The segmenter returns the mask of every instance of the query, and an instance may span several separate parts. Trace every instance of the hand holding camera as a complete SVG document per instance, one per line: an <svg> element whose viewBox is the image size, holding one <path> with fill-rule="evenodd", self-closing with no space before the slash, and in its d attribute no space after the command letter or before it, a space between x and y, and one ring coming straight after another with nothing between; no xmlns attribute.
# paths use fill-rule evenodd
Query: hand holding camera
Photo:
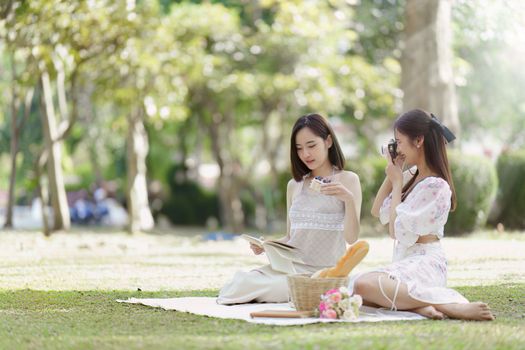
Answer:
<svg viewBox="0 0 525 350"><path fill-rule="evenodd" d="M385 157L387 157L387 151L390 156L390 157L393 161L397 156L397 142L393 139L392 139L387 143L389 144L383 145L381 147L381 154Z"/></svg>
<svg viewBox="0 0 525 350"><path fill-rule="evenodd" d="M404 166L403 162L400 162L400 159L395 159L398 157L397 148L397 143L393 138L386 145L381 146L381 154L389 161L385 170L388 179L389 179L393 186L398 185L402 185L403 179L402 170Z"/></svg>

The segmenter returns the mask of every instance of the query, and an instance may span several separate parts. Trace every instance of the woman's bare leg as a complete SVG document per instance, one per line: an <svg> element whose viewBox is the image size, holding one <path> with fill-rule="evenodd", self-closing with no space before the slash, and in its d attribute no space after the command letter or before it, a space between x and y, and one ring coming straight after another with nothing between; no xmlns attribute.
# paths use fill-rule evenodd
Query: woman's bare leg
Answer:
<svg viewBox="0 0 525 350"><path fill-rule="evenodd" d="M381 308L381 306L371 302L363 299L363 305L372 307L377 308Z"/></svg>
<svg viewBox="0 0 525 350"><path fill-rule="evenodd" d="M360 294L364 301L384 307L391 308L392 306L391 300L393 299L398 281L389 278L387 274L374 272L372 273L364 274L355 281L354 288L355 294ZM429 304L411 298L408 294L408 290L406 284L400 283L395 303L395 307L400 310L412 310L428 306ZM385 294L382 293L379 284L379 278L381 278L381 286ZM390 299L385 298L385 295Z"/></svg>
<svg viewBox="0 0 525 350"><path fill-rule="evenodd" d="M441 320L445 318L445 316L442 312L437 310L434 306L430 305L410 310L406 310L412 312L417 313L428 318L436 320Z"/></svg>
<svg viewBox="0 0 525 350"><path fill-rule="evenodd" d="M417 300L410 297L406 284L400 282L395 303L395 307L399 310L413 311L427 317L435 319L442 319L445 315L451 318L470 320L493 320L494 318L489 308L486 304L480 302L461 304L457 303L451 304L434 305ZM398 281L389 278L387 274L375 272L363 275L355 281L354 288L355 294L361 295L364 301L388 308L392 307L391 301L394 297ZM379 284L379 278L381 278L381 286L385 295L381 291ZM385 296L389 297L389 301Z"/></svg>

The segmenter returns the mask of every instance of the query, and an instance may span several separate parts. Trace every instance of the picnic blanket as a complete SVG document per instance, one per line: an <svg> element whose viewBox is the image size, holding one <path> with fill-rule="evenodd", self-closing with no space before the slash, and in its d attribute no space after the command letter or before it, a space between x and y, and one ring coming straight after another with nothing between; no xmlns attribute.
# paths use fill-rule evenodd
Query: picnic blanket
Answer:
<svg viewBox="0 0 525 350"><path fill-rule="evenodd" d="M300 325L317 323L340 322L371 322L394 321L403 321L424 320L426 318L418 314L404 311L393 311L364 306L360 307L360 316L355 320L351 321L315 318L273 318L259 317L251 318L250 313L258 311L273 310L295 310L287 303L255 303L231 305L221 305L216 303L216 298L212 297L183 297L181 298L154 298L148 299L130 298L126 300L116 300L122 303L139 304L147 306L161 308L165 310L172 310L206 316L227 319L237 319L259 324L289 326L290 325Z"/></svg>

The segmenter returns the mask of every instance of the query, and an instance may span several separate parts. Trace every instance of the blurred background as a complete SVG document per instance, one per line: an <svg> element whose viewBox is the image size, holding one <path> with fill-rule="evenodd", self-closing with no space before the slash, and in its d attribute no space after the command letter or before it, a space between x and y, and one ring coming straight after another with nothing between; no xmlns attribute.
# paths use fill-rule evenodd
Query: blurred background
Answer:
<svg viewBox="0 0 525 350"><path fill-rule="evenodd" d="M518 0L234 0L184 1L156 0L36 0L26 1L2 0L0 7L0 223L5 228L42 229L47 234L76 227L125 227L129 232L190 226L211 232L237 233L245 231L284 232L286 216L285 193L289 178L289 136L294 121L303 114L317 112L328 118L340 140L347 159L347 168L359 174L363 189L363 233L383 232L369 215L373 197L384 176L385 160L378 154L379 146L392 137L392 123L400 112L419 107L435 113L458 137L448 149L458 196L458 209L450 216L446 231L457 236L487 227L500 231L525 229L525 2Z"/></svg>

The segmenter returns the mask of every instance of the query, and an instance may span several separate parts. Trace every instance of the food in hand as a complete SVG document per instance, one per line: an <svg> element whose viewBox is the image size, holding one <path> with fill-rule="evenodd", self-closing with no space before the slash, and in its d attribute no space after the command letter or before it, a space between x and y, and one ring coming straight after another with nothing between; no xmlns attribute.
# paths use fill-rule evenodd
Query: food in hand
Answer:
<svg viewBox="0 0 525 350"><path fill-rule="evenodd" d="M313 274L311 278L345 277L347 277L353 268L358 265L367 254L369 250L369 244L365 241L359 241L349 247L346 252L338 261L335 266L329 268L325 268L318 271Z"/></svg>
<svg viewBox="0 0 525 350"><path fill-rule="evenodd" d="M309 188L317 192L320 192L321 190L321 185L325 183L330 183L330 180L322 177L320 176L315 176L310 183Z"/></svg>

